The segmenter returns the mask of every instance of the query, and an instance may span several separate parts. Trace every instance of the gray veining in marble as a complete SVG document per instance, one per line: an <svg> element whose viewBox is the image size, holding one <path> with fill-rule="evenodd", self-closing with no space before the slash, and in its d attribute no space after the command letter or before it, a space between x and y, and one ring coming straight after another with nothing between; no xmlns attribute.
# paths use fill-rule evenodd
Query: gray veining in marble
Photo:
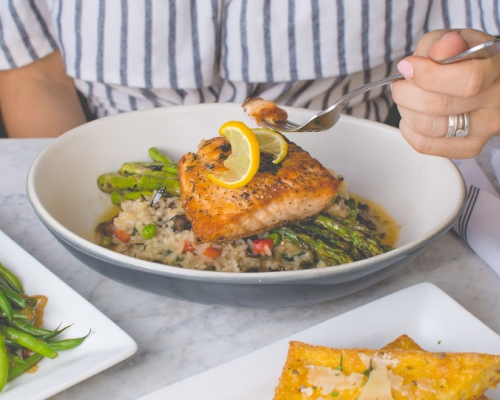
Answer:
<svg viewBox="0 0 500 400"><path fill-rule="evenodd" d="M12 140L0 138L0 229L3 231L115 322L138 343L139 349L134 356L54 396L53 400L101 398L135 399L167 385L255 350L282 338L383 296L423 281L434 283L494 330L500 333L500 279L454 232L448 232L407 268L383 282L356 294L316 306L296 309L254 310L202 305L174 300L139 291L102 277L73 258L51 235L36 217L27 199L25 185L28 170L36 155L52 141L47 139ZM479 160L491 178L493 173L488 169L489 153L493 146L500 147L500 137L486 147Z"/></svg>

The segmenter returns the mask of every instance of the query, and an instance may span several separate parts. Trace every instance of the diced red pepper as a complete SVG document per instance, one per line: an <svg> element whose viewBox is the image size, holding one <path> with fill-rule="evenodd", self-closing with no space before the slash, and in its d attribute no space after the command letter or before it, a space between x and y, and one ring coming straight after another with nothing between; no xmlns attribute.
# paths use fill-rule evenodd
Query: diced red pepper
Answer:
<svg viewBox="0 0 500 400"><path fill-rule="evenodd" d="M204 250L203 255L209 257L214 258L214 259L221 255L222 249L221 247L209 246Z"/></svg>
<svg viewBox="0 0 500 400"><path fill-rule="evenodd" d="M114 230L113 232L116 237L120 240L124 242L128 242L130 240L131 236L130 234L123 230Z"/></svg>
<svg viewBox="0 0 500 400"><path fill-rule="evenodd" d="M253 252L256 254L267 254L265 247L267 246L272 253L273 247L273 243L274 243L273 239L257 239L252 242L253 244Z"/></svg>
<svg viewBox="0 0 500 400"><path fill-rule="evenodd" d="M188 252L192 252L194 251L194 247L192 242L188 241L185 241L184 244L183 252L185 253Z"/></svg>

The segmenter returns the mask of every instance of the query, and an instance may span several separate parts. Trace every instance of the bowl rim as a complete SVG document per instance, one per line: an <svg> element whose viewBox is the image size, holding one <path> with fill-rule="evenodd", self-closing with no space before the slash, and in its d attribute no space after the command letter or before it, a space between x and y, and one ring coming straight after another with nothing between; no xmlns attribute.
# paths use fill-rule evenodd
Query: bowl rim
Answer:
<svg viewBox="0 0 500 400"><path fill-rule="evenodd" d="M50 232L69 246L87 255L118 266L139 271L181 279L247 284L304 282L333 275L344 276L356 272L361 275L369 274L385 267L390 260L402 258L424 246L431 241L448 231L459 217L466 201L466 187L460 172L454 163L448 159L442 159L456 170L460 184L458 201L448 218L419 238L383 254L350 263L322 268L291 271L263 272L247 273L211 271L190 269L147 261L118 253L100 246L74 233L57 221L47 210L43 205L36 191L36 184L35 179L37 168L45 157L74 136L79 134L80 130L88 129L89 125L107 124L110 119L125 118L130 114L165 113L177 107L159 108L129 112L98 119L75 128L60 136L42 150L37 156L29 169L26 184L28 198L37 216ZM386 129L397 129L382 123L359 118L343 114L342 119L369 126L381 125ZM233 103L214 103L179 106L194 109L202 107L223 107ZM301 112L307 109L292 107L284 107L289 111L295 110Z"/></svg>

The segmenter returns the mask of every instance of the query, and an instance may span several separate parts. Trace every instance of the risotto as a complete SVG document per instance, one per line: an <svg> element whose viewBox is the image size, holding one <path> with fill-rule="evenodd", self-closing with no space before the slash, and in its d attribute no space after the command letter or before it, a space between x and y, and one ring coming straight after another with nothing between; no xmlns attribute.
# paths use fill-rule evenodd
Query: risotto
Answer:
<svg viewBox="0 0 500 400"><path fill-rule="evenodd" d="M192 269L229 272L265 272L321 268L331 265L319 257L313 246L301 241L300 245L286 240L271 231L260 235L221 244L196 243L195 237L185 216L179 197L162 198L152 206L150 196L121 202L117 216L100 224L96 230L96 242L122 254L158 263ZM346 220L352 212L352 203L356 204L357 212L364 215L365 222L375 234L380 237L384 252L396 244L398 232L398 225L382 208L373 203L369 206L364 202L355 201L347 196L343 184L344 194L324 210L323 214ZM146 226L154 228L154 236L150 238L142 232ZM370 256L359 251L352 261ZM293 229L301 231L300 225L294 225ZM340 239L337 243L342 246Z"/></svg>

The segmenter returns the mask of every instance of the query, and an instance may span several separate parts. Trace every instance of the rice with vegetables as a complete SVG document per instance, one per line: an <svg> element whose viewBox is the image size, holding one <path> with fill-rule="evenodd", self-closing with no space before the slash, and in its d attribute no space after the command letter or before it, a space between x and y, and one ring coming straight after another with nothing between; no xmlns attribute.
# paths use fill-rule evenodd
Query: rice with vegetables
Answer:
<svg viewBox="0 0 500 400"><path fill-rule="evenodd" d="M265 272L321 268L332 264L323 261L311 247L298 246L272 231L260 235L219 244L205 243L197 243L189 222L186 218L179 197L164 197L151 207L152 196L146 196L140 199L123 201L117 216L111 220L103 223L97 228L98 234L97 241L120 253L141 259L169 265L192 269L229 272ZM356 201L347 194L347 186L344 180L339 189L337 197L323 212L324 215L352 221L362 220L377 237L384 238L383 243L394 242L394 235L390 232L397 226L394 222L376 212L376 207L369 207L364 203ZM305 229L296 224L288 228L299 233L310 230L313 225L303 222ZM342 246L346 252L353 253L354 245L339 239L337 245ZM153 237L146 239L143 230L154 225L156 231ZM358 249L353 261L371 256ZM384 251L389 248L382 245ZM320 236L317 232L316 239Z"/></svg>

